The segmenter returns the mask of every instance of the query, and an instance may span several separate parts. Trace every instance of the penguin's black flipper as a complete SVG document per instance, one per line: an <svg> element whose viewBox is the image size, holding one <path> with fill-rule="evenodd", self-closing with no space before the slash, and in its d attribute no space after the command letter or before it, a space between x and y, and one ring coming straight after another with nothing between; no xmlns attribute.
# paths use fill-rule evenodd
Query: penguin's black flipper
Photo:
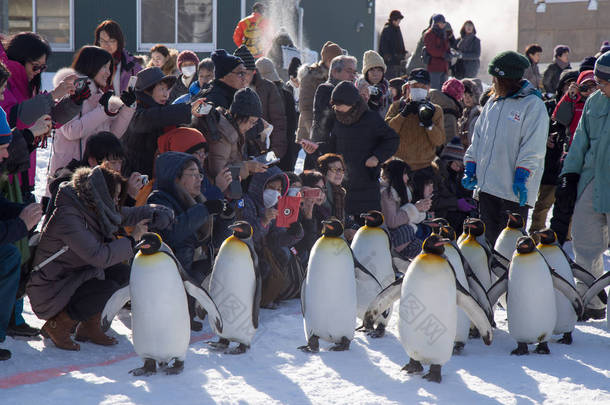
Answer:
<svg viewBox="0 0 610 405"><path fill-rule="evenodd" d="M557 290L561 292L571 303L577 315L580 319L584 311L584 307L583 302L577 290L566 280L558 274L555 270L551 269L551 273L553 282L553 287Z"/></svg>
<svg viewBox="0 0 610 405"><path fill-rule="evenodd" d="M503 264L494 256L492 256L490 262L490 269L497 277L501 277L504 274L508 273L508 267Z"/></svg>
<svg viewBox="0 0 610 405"><path fill-rule="evenodd" d="M488 297L491 305L493 307L501 295L507 292L508 284L508 273L506 273L498 279L490 288L487 292Z"/></svg>
<svg viewBox="0 0 610 405"><path fill-rule="evenodd" d="M305 295L306 277L302 282L301 284L300 293L301 307L302 315L305 316L305 312L306 308L305 303Z"/></svg>
<svg viewBox="0 0 610 405"><path fill-rule="evenodd" d="M510 265L510 259L505 257L494 249L493 252L493 256L504 268L508 269Z"/></svg>
<svg viewBox="0 0 610 405"><path fill-rule="evenodd" d="M376 320L397 300L400 299L402 282L404 278L399 278L380 292L370 304L364 316L363 323L365 325L373 325Z"/></svg>
<svg viewBox="0 0 610 405"><path fill-rule="evenodd" d="M467 276L468 285L470 293L487 315L490 323L493 323L493 308L490 302L489 298L485 289L478 279L474 275L470 276Z"/></svg>
<svg viewBox="0 0 610 405"><path fill-rule="evenodd" d="M255 293L253 298L252 319L253 326L256 330L258 328L259 320L260 305L262 294L262 278L259 272L255 270L256 274L256 280L255 278L256 286Z"/></svg>
<svg viewBox="0 0 610 405"><path fill-rule="evenodd" d="M116 315L130 299L130 294L129 285L128 285L118 290L110 297L106 303L101 316L101 325L102 331L106 332L109 328L113 320Z"/></svg>
<svg viewBox="0 0 610 405"><path fill-rule="evenodd" d="M592 299L597 295L598 295L602 292L604 292L604 288L610 285L610 272L606 272L606 273L596 280L589 288L585 293L583 297L583 304L586 306L590 301Z"/></svg>
<svg viewBox="0 0 610 405"><path fill-rule="evenodd" d="M186 280L183 282L186 292L198 301L201 306L206 310L210 319L214 319L214 324L216 328L218 333L222 333L223 327L223 323L222 318L218 309L215 303L206 290L202 288L197 286L189 280Z"/></svg>
<svg viewBox="0 0 610 405"><path fill-rule="evenodd" d="M570 265L571 270L574 277L582 282L589 287L596 281L595 276L581 266L576 263L562 250L564 254Z"/></svg>
<svg viewBox="0 0 610 405"><path fill-rule="evenodd" d="M353 251L349 245L348 246L352 254L352 256L354 263L354 267L358 269L364 273L370 276L379 286L379 287L383 289L383 287L374 274L371 273L363 264L359 262L355 255Z"/></svg>
<svg viewBox="0 0 610 405"><path fill-rule="evenodd" d="M490 345L493 338L492 327L488 315L478 303L460 283L456 278L456 303L468 316L478 330L485 344Z"/></svg>

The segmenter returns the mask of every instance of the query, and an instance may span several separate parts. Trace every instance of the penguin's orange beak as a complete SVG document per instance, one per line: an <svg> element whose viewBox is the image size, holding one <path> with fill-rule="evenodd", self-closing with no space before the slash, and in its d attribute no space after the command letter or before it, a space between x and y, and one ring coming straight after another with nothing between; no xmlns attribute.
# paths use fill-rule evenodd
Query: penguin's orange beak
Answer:
<svg viewBox="0 0 610 405"><path fill-rule="evenodd" d="M447 239L440 239L433 245L436 247L443 246L451 240Z"/></svg>
<svg viewBox="0 0 610 405"><path fill-rule="evenodd" d="M335 227L333 225L329 224L325 224L325 227L331 230L335 230Z"/></svg>
<svg viewBox="0 0 610 405"><path fill-rule="evenodd" d="M465 225L467 227L465 228L472 229L476 228L476 226L474 224L470 223Z"/></svg>
<svg viewBox="0 0 610 405"><path fill-rule="evenodd" d="M135 246L135 248L136 250L141 249L149 249L151 247L150 243L148 243L143 241L139 243Z"/></svg>

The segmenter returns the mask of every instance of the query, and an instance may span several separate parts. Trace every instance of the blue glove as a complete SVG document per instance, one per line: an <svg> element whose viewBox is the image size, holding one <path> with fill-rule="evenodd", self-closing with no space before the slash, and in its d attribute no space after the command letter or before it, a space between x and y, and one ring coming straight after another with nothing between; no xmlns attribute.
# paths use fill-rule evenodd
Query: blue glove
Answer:
<svg viewBox="0 0 610 405"><path fill-rule="evenodd" d="M527 193L526 182L530 174L530 172L526 169L521 167L517 167L515 171L513 185L513 191L515 195L519 198L519 202L520 206L524 206L527 201Z"/></svg>
<svg viewBox="0 0 610 405"><path fill-rule="evenodd" d="M477 183L476 174L476 163L471 161L467 161L465 167L464 176L461 181L462 185L465 189L472 190L476 187Z"/></svg>

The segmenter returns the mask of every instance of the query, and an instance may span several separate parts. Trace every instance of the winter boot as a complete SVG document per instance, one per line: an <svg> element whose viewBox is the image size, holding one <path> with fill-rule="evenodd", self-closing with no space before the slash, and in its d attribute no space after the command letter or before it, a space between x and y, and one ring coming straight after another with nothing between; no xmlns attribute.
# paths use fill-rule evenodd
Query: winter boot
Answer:
<svg viewBox="0 0 610 405"><path fill-rule="evenodd" d="M101 328L101 312L84 321L79 323L76 329L75 340L83 342L90 341L95 344L106 346L114 345L118 343L118 342L115 338L105 335Z"/></svg>
<svg viewBox="0 0 610 405"><path fill-rule="evenodd" d="M67 312L64 310L47 321L43 326L41 330L43 336L51 339L58 348L65 350L69 350L76 351L80 350L80 346L72 341L70 336L72 329L78 322L72 319L71 319Z"/></svg>

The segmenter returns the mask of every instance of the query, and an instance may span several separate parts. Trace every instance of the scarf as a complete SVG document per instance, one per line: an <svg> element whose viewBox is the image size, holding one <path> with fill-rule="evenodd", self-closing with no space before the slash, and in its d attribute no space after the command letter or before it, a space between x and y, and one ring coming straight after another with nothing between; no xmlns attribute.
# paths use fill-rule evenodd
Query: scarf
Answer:
<svg viewBox="0 0 610 405"><path fill-rule="evenodd" d="M559 59L555 57L553 59L554 63L558 65L561 69L562 71L570 68L570 66L569 62L564 62Z"/></svg>
<svg viewBox="0 0 610 405"><path fill-rule="evenodd" d="M368 106L361 97L360 97L356 104L346 112L335 111L336 119L344 125L349 126L354 124L358 122L364 113L368 110Z"/></svg>
<svg viewBox="0 0 610 405"><path fill-rule="evenodd" d="M84 168L78 169L73 178L73 184L80 203L94 212L100 226L101 233L108 239L113 239L122 221L122 217L109 192L101 167L97 166L92 169ZM83 170L90 171L84 175Z"/></svg>
<svg viewBox="0 0 610 405"><path fill-rule="evenodd" d="M338 186L331 183L327 181L327 188L330 188L329 191L332 198L331 205L331 215L335 217L344 223L345 219L345 202L346 190L342 186Z"/></svg>

